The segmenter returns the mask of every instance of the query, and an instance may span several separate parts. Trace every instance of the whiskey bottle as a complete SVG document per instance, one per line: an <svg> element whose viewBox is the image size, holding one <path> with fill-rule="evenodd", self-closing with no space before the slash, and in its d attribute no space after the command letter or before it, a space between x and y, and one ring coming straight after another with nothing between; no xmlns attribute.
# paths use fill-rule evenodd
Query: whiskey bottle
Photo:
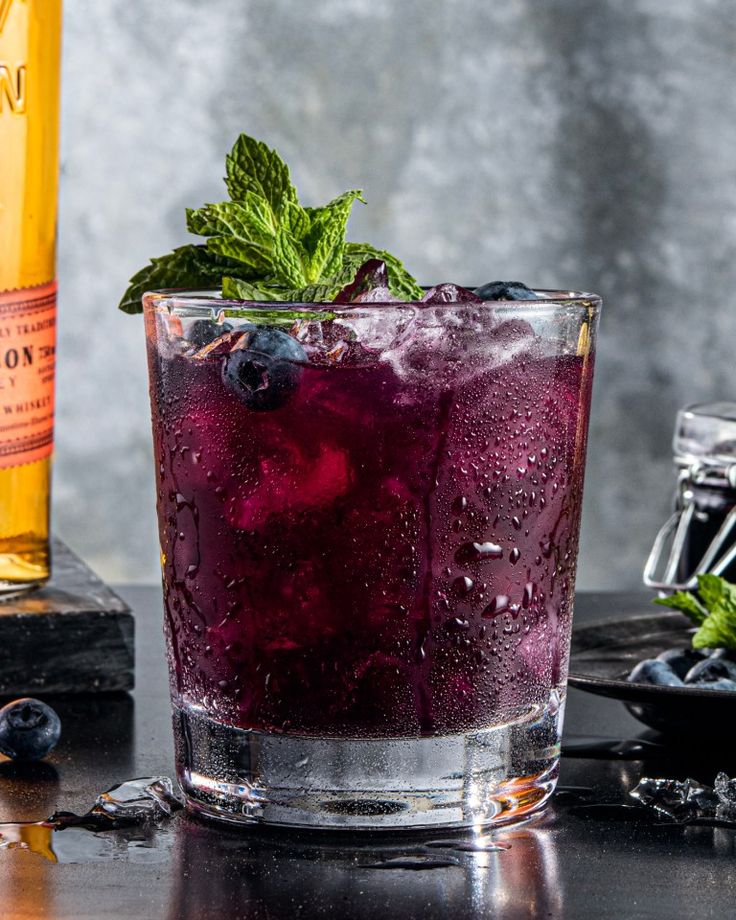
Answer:
<svg viewBox="0 0 736 920"><path fill-rule="evenodd" d="M49 520L53 426L56 303L55 258L58 169L58 136L61 24L61 0L0 0L0 598L46 581L49 574Z"/></svg>

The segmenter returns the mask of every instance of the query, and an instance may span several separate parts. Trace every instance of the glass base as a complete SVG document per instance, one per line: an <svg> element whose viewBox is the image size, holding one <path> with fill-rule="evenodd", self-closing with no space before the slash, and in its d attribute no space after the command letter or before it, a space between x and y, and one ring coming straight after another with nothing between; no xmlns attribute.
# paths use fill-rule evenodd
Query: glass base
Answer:
<svg viewBox="0 0 736 920"><path fill-rule="evenodd" d="M565 693L553 690L547 705L537 707L520 720L482 730L440 737L368 739L350 738L342 739L270 734L236 728L214 721L198 708L174 708L174 723L179 779L190 809L207 817L236 824L282 825L305 828L390 830L486 827L517 821L540 809L553 792L557 778Z"/></svg>

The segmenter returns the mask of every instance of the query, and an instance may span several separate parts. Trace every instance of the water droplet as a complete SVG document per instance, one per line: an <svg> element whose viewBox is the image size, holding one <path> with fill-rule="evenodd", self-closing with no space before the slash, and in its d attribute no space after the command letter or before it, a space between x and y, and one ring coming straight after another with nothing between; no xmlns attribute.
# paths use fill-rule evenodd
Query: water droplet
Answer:
<svg viewBox="0 0 736 920"><path fill-rule="evenodd" d="M485 619L490 619L508 610L509 606L509 596L500 594L496 596L484 610L481 615Z"/></svg>
<svg viewBox="0 0 736 920"><path fill-rule="evenodd" d="M502 548L497 544L490 542L470 542L462 545L455 553L455 559L458 564L466 564L470 562L502 558L503 554Z"/></svg>
<svg viewBox="0 0 736 920"><path fill-rule="evenodd" d="M468 506L468 502L466 496L457 496L452 503L451 510L456 514L464 512Z"/></svg>
<svg viewBox="0 0 736 920"><path fill-rule="evenodd" d="M473 579L467 576L462 576L455 579L452 586L455 591L463 596L468 594L473 588L475 583Z"/></svg>
<svg viewBox="0 0 736 920"><path fill-rule="evenodd" d="M512 565L516 564L520 558L521 554L519 549L515 546L511 551L509 555L509 559Z"/></svg>

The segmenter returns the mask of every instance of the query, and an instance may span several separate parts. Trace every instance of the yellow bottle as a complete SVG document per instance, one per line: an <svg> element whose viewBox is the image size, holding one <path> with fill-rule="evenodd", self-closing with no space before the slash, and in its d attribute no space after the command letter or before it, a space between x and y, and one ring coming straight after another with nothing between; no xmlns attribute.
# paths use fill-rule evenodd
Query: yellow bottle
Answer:
<svg viewBox="0 0 736 920"><path fill-rule="evenodd" d="M54 383L56 299L55 260L58 175L58 138L61 26L61 0L0 0L0 597L43 582L49 576L49 519Z"/></svg>

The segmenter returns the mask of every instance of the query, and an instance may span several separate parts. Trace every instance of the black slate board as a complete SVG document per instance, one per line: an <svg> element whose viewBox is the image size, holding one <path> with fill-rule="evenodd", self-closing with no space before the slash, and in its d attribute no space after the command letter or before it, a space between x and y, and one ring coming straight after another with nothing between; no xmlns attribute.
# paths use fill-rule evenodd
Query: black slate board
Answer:
<svg viewBox="0 0 736 920"><path fill-rule="evenodd" d="M0 604L0 697L54 694L72 694L129 690L134 687L134 619L129 607L88 568L65 544L57 540L53 547L52 577L44 587Z"/></svg>

